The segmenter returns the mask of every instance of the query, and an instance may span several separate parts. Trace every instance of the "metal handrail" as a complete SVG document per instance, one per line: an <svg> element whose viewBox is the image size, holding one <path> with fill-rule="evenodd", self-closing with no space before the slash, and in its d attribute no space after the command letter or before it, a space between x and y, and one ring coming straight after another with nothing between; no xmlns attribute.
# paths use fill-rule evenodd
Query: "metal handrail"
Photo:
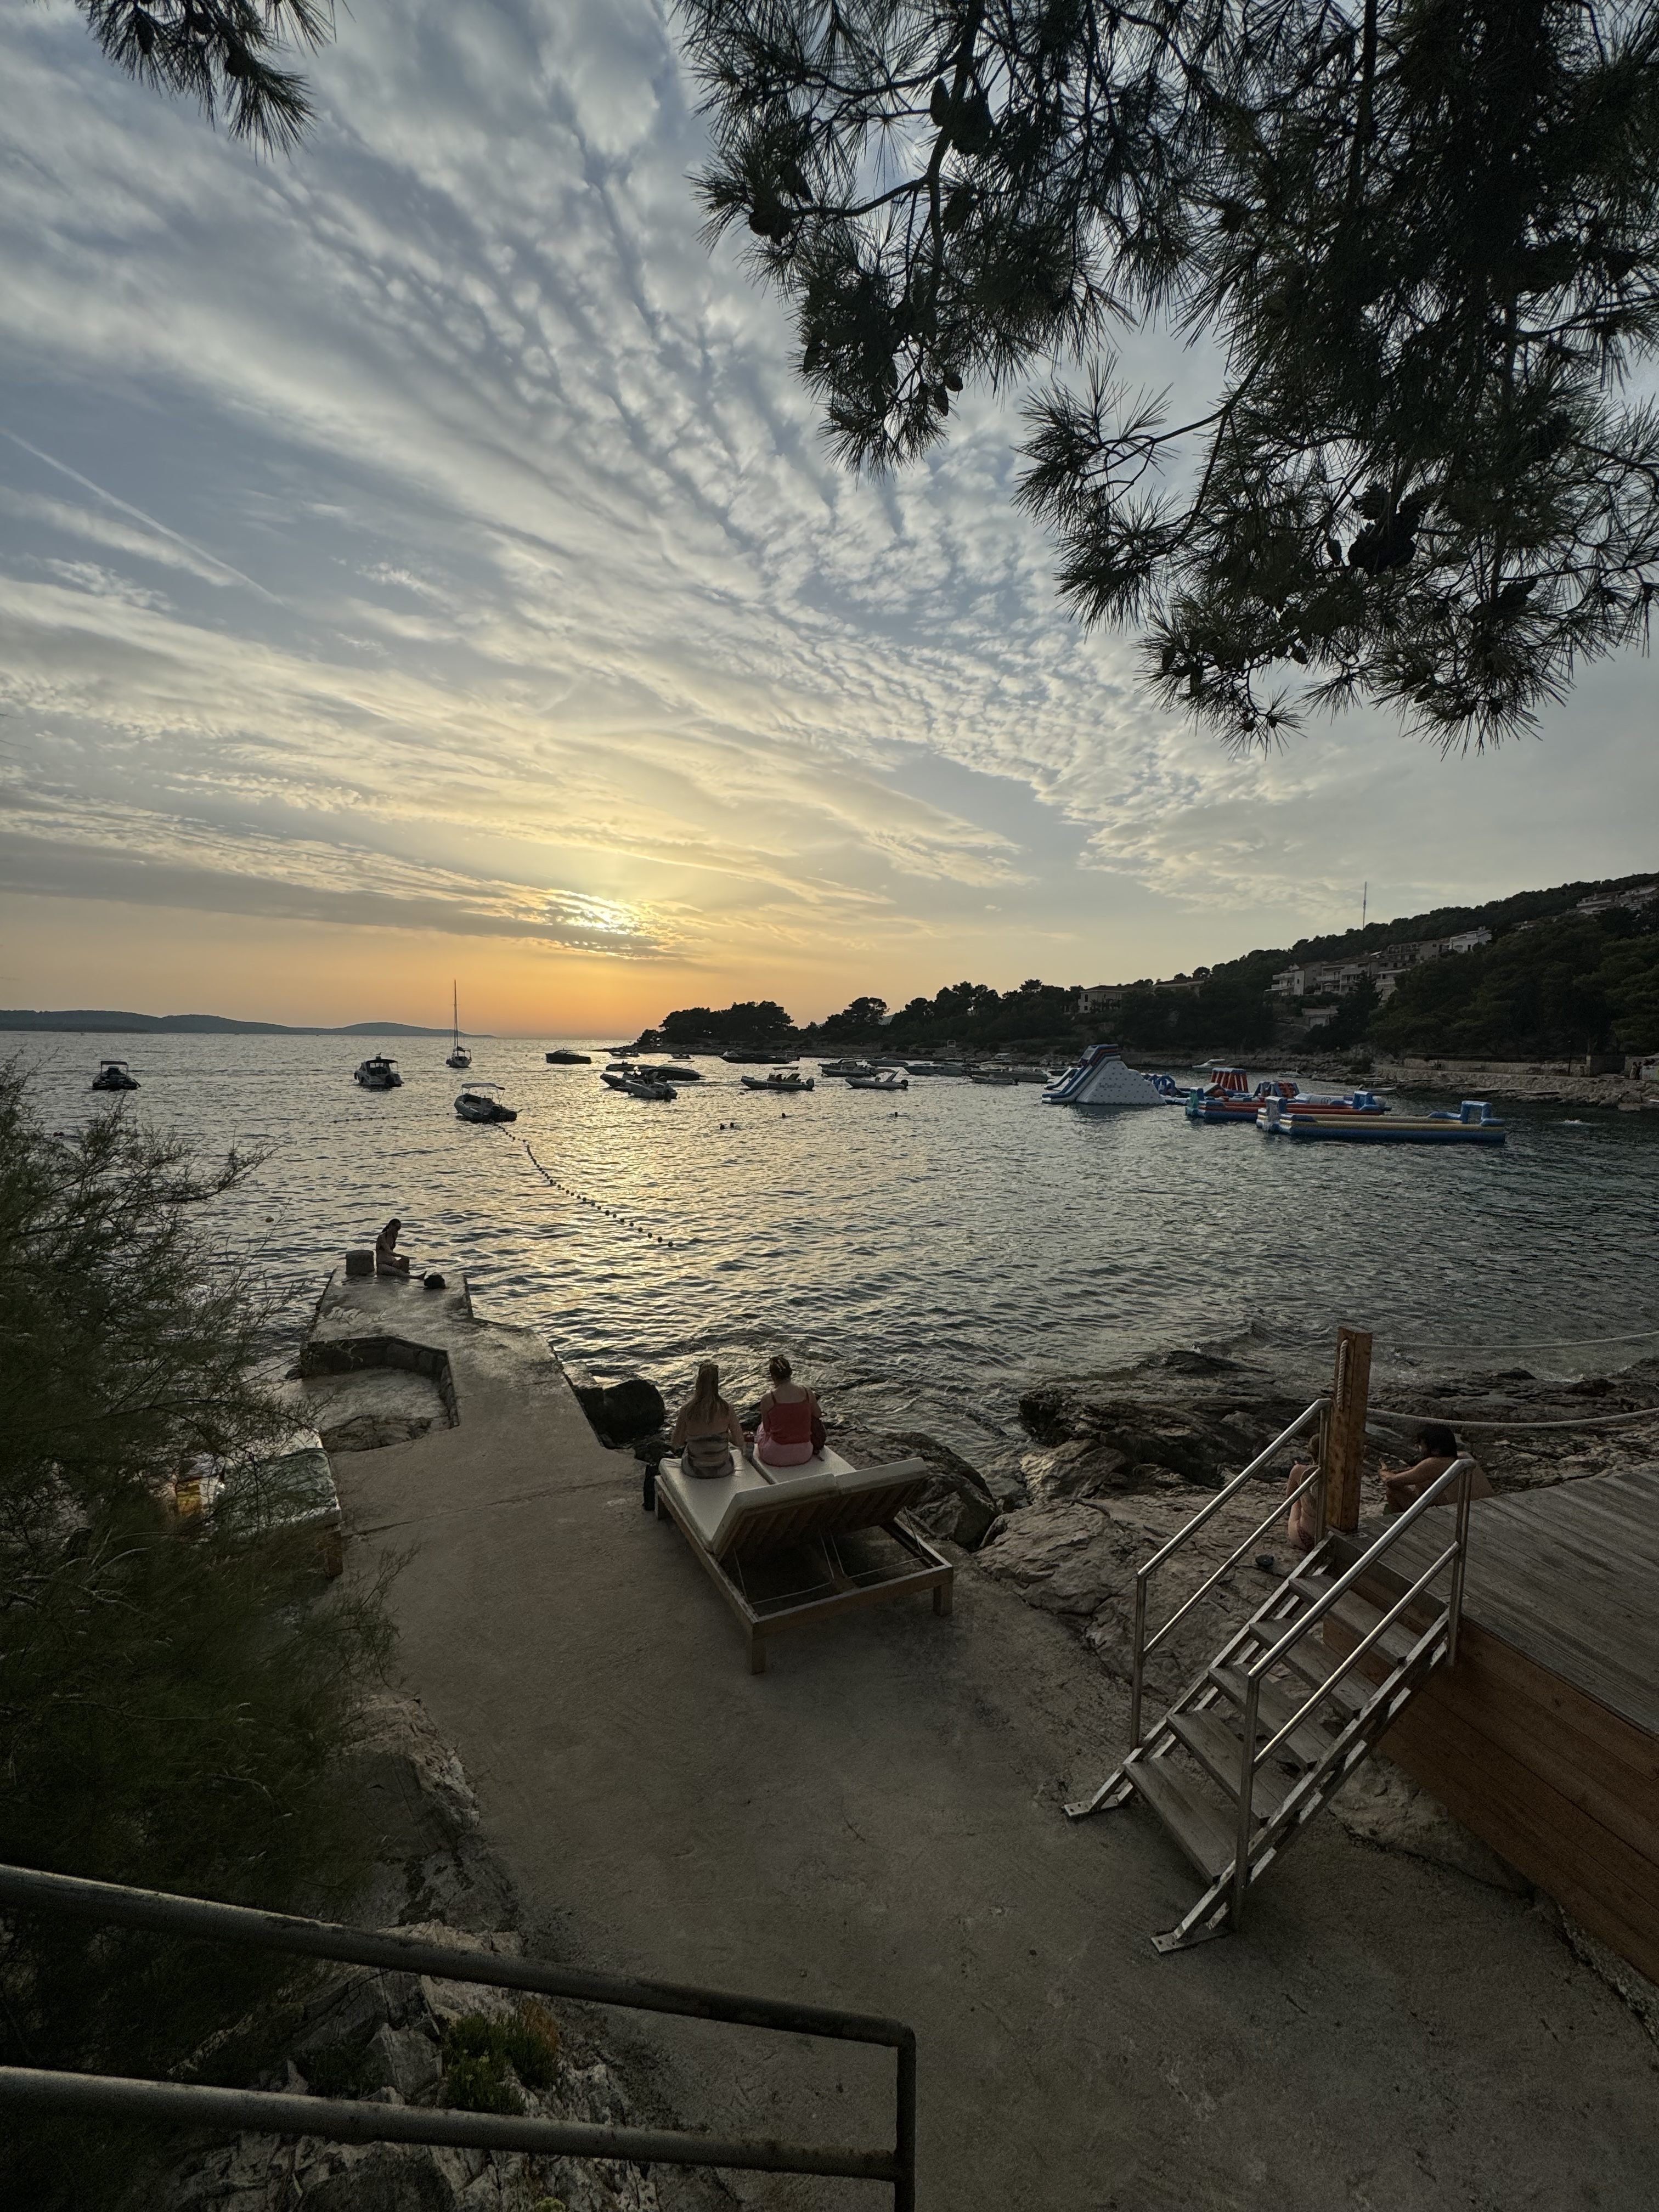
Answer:
<svg viewBox="0 0 1659 2212"><path fill-rule="evenodd" d="M894 2212L915 2212L916 2048L914 2030L893 2020L811 2005L562 1967L299 1917L9 1866L0 1866L0 1904L64 1911L81 1917L376 1967L653 2012L891 2047L896 2054L895 2147L891 2152L867 2152L665 2130L593 2126L21 2068L0 2067L0 2101L346 2141L393 2141L878 2180L892 2185Z"/></svg>
<svg viewBox="0 0 1659 2212"><path fill-rule="evenodd" d="M1328 1400L1316 1399L1304 1412L1135 1571L1135 1583L1130 1732L1132 1752L1140 1747L1145 1664L1147 1655L1287 1507L1288 1500L1279 1499L1261 1522L1148 1641L1146 1632L1148 1588L1152 1575L1250 1481L1289 1443L1302 1433L1321 1415ZM1296 1493L1298 1498L1310 1487L1316 1477L1310 1475Z"/></svg>

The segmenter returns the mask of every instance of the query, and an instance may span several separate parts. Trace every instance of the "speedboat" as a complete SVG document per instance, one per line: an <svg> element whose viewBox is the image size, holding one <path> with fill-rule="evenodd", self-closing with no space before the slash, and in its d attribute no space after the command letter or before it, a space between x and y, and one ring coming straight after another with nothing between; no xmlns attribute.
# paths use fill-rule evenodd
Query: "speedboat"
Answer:
<svg viewBox="0 0 1659 2212"><path fill-rule="evenodd" d="M1422 1115L1374 1115L1362 1110L1329 1110L1270 1097L1256 1115L1256 1126L1265 1133L1301 1140L1335 1140L1352 1142L1498 1146L1506 1142L1507 1129L1485 1101L1463 1101L1457 1114L1447 1111Z"/></svg>
<svg viewBox="0 0 1659 2212"><path fill-rule="evenodd" d="M140 1087L138 1082L131 1073L128 1063L120 1060L105 1060L100 1061L98 1073L92 1080L90 1089L100 1091L134 1091Z"/></svg>
<svg viewBox="0 0 1659 2212"><path fill-rule="evenodd" d="M457 988L453 981L453 1033L452 1051L447 1057L446 1065L453 1070L462 1071L471 1068L471 1056L469 1049L460 1042L459 1030L459 1010Z"/></svg>
<svg viewBox="0 0 1659 2212"><path fill-rule="evenodd" d="M561 1066L591 1065L592 1060L590 1055L566 1048L560 1048L545 1052L544 1058L547 1064Z"/></svg>
<svg viewBox="0 0 1659 2212"><path fill-rule="evenodd" d="M797 1069L786 1072L775 1072L765 1077L744 1076L740 1079L743 1086L752 1091L794 1094L814 1090L814 1079L802 1076Z"/></svg>
<svg viewBox="0 0 1659 2212"><path fill-rule="evenodd" d="M720 1056L725 1062L731 1064L781 1066L791 1064L796 1056L779 1052L754 1048L734 1047L723 1052Z"/></svg>
<svg viewBox="0 0 1659 2212"><path fill-rule="evenodd" d="M1158 1107L1166 1103L1152 1077L1125 1066L1119 1046L1101 1043L1090 1048L1079 1062L1050 1084L1042 1093L1042 1103L1084 1107Z"/></svg>
<svg viewBox="0 0 1659 2212"><path fill-rule="evenodd" d="M908 1080L890 1070L879 1074L873 1073L848 1078L848 1089L887 1092L908 1091Z"/></svg>
<svg viewBox="0 0 1659 2212"><path fill-rule="evenodd" d="M472 1123L490 1124L516 1121L516 1110L507 1107L497 1094L502 1086L490 1083L473 1083L465 1086L454 1102L454 1110L459 1118Z"/></svg>
<svg viewBox="0 0 1659 2212"><path fill-rule="evenodd" d="M376 1054L360 1063L354 1073L354 1080L363 1088L374 1091L385 1091L401 1086L402 1081L396 1059Z"/></svg>
<svg viewBox="0 0 1659 2212"><path fill-rule="evenodd" d="M611 1088L633 1097L653 1100L672 1102L678 1094L671 1084L644 1068L625 1064L617 1064L602 1071L601 1080Z"/></svg>
<svg viewBox="0 0 1659 2212"><path fill-rule="evenodd" d="M961 1060L930 1060L904 1062L907 1072L912 1075L942 1076L963 1076L967 1072L967 1061Z"/></svg>
<svg viewBox="0 0 1659 2212"><path fill-rule="evenodd" d="M873 1074L875 1071L872 1063L862 1060L844 1058L840 1060L818 1061L819 1075L825 1078L853 1079Z"/></svg>
<svg viewBox="0 0 1659 2212"><path fill-rule="evenodd" d="M639 1072L651 1075L659 1079L678 1082L696 1082L702 1079L700 1071L693 1067L673 1063L653 1061L642 1061L636 1064Z"/></svg>

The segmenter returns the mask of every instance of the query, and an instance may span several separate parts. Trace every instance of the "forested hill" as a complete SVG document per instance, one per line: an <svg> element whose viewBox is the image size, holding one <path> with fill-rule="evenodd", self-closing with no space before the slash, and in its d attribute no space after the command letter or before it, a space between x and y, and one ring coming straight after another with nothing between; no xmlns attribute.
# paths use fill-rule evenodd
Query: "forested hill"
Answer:
<svg viewBox="0 0 1659 2212"><path fill-rule="evenodd" d="M451 1031L440 1028L422 1028L394 1022L368 1022L333 1028L289 1025L199 1014L155 1016L118 1010L0 1010L0 1030L108 1034L269 1035L305 1035L374 1037L386 1036L428 1037L448 1036Z"/></svg>
<svg viewBox="0 0 1659 2212"><path fill-rule="evenodd" d="M1358 963L1394 947L1486 928L1492 943L1472 951L1426 959L1401 970L1386 1005L1371 981L1341 1001L1336 1025L1321 1036L1332 1046L1523 1059L1615 1048L1630 1054L1659 1050L1659 902L1583 915L1581 901L1616 896L1654 879L1651 875L1564 884L1486 902L1462 904L1250 952L1189 976L1131 983L1112 1007L1085 1014L1077 987L1030 980L1008 993L964 981L892 1012L879 997L864 995L824 1021L799 1030L775 1001L678 1011L640 1041L685 1051L709 1042L836 1051L884 1048L902 1054L937 1050L1066 1052L1087 1041L1107 1037L1162 1059L1268 1052L1299 1040L1295 1004L1273 996L1273 975L1291 966Z"/></svg>

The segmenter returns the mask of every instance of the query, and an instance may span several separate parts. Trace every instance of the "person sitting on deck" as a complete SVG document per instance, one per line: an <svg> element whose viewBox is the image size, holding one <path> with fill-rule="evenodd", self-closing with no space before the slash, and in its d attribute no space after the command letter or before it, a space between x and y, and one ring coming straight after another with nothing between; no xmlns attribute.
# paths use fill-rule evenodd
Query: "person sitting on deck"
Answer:
<svg viewBox="0 0 1659 2212"><path fill-rule="evenodd" d="M395 1249L402 1224L399 1218L392 1218L377 1237L374 1248L375 1273L377 1276L404 1277L409 1274L411 1264L410 1257L398 1254Z"/></svg>
<svg viewBox="0 0 1659 2212"><path fill-rule="evenodd" d="M1401 1513L1415 1502L1456 1460L1461 1451L1453 1428L1443 1423L1427 1423L1420 1429L1416 1442L1421 1457L1411 1467L1395 1469L1383 1463L1379 1471L1388 1513ZM1477 1465L1470 1473L1470 1498L1491 1498L1494 1493L1489 1481ZM1447 1502L1450 1502L1455 1492L1448 1492Z"/></svg>
<svg viewBox="0 0 1659 2212"><path fill-rule="evenodd" d="M790 1360L779 1353L769 1359L768 1370L772 1387L762 1402L760 1424L755 1435L755 1458L761 1463L775 1468L802 1465L813 1457L823 1441L823 1425L814 1393L793 1381Z"/></svg>
<svg viewBox="0 0 1659 2212"><path fill-rule="evenodd" d="M720 1395L719 1367L711 1361L700 1364L692 1399L678 1413L670 1441L670 1450L682 1452L684 1471L687 1475L714 1479L733 1473L732 1447L741 1455L747 1450L747 1441L737 1413Z"/></svg>

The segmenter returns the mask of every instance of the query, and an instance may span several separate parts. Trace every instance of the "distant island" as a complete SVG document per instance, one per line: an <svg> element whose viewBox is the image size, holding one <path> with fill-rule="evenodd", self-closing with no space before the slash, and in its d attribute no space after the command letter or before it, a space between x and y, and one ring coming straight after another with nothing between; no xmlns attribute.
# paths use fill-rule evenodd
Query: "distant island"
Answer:
<svg viewBox="0 0 1659 2212"><path fill-rule="evenodd" d="M58 1010L0 1010L0 1030L46 1032L86 1032L115 1034L303 1035L307 1036L442 1037L451 1033L441 1028L425 1028L394 1022L363 1022L343 1026L289 1025L202 1014L155 1016L126 1011L81 1009Z"/></svg>

